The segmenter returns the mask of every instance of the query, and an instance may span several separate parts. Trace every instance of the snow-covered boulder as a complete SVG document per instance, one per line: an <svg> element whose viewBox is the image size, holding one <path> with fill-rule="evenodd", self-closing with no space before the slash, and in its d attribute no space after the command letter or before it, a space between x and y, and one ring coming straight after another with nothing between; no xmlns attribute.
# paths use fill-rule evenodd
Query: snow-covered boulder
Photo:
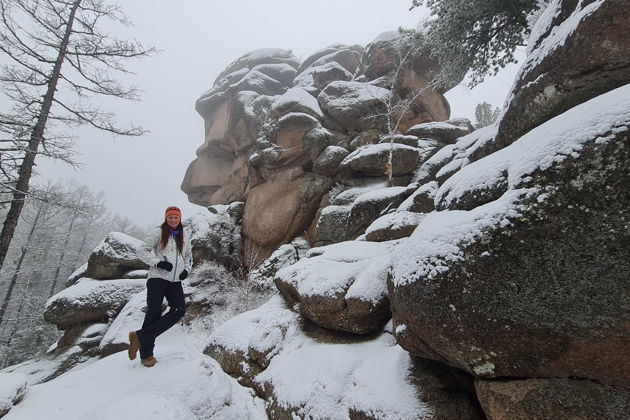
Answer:
<svg viewBox="0 0 630 420"><path fill-rule="evenodd" d="M314 241L316 246L331 244L357 238L376 219L387 212L396 208L413 192L415 188L401 187L384 187L380 181L364 187L350 188L337 195L331 202L320 210L315 228Z"/></svg>
<svg viewBox="0 0 630 420"><path fill-rule="evenodd" d="M397 143L390 144L386 143L381 143L367 146L356 150L348 155L339 165L340 170L348 170L354 172L358 172L368 176L381 176L386 173L388 160L391 152L392 175L397 176L406 175L412 173L416 168L419 162L420 154L417 148Z"/></svg>
<svg viewBox="0 0 630 420"><path fill-rule="evenodd" d="M444 211L429 213L407 241L394 252L389 292L398 342L414 355L440 360L481 377L581 377L612 385L630 386L627 349L630 344L630 308L627 297L627 274L630 270L627 221L630 217L630 175L627 170L630 165L630 84L575 107L531 131L507 147L467 166L451 177L437 192L435 200ZM474 196L499 187L506 191L498 198L474 208Z"/></svg>
<svg viewBox="0 0 630 420"><path fill-rule="evenodd" d="M420 213L429 213L435 209L434 199L439 187L436 181L433 181L421 186L416 190L404 201L401 204L398 208L399 211L406 211Z"/></svg>
<svg viewBox="0 0 630 420"><path fill-rule="evenodd" d="M307 318L321 326L335 330L364 334L379 330L391 316L389 308L386 286L386 277L389 265L389 254L396 243L390 242L373 242L350 241L312 249L307 252L307 257L300 259L297 263L279 270L274 281L281 294L291 307L299 302L299 311Z"/></svg>
<svg viewBox="0 0 630 420"><path fill-rule="evenodd" d="M410 236L424 217L422 214L405 211L398 211L396 212L387 214L375 220L365 231L365 239L368 241L376 241L378 242L404 238Z"/></svg>
<svg viewBox="0 0 630 420"><path fill-rule="evenodd" d="M626 33L630 22L630 9L626 0L604 0L590 1L554 0L549 2L534 24L527 46L527 56L519 71L507 101L507 107L500 119L497 141L498 148L507 145L533 128L575 106L601 94L630 82L630 40Z"/></svg>
<svg viewBox="0 0 630 420"><path fill-rule="evenodd" d="M360 58L364 51L363 47L359 45L355 45L347 46L349 45L338 43L340 44L334 44L315 52L305 59L304 60L298 69L298 73L302 72L307 68L313 65L314 63L322 58L328 57L324 59L326 63L333 61L328 59L330 56L344 50L349 50L354 51L358 54L358 58L356 65L360 62ZM350 60L346 62L345 61L341 61L349 72L353 72L356 70L355 59L348 56Z"/></svg>
<svg viewBox="0 0 630 420"><path fill-rule="evenodd" d="M88 264L86 263L85 263L74 271L75 272L71 273L67 280L65 284L66 287L69 287L74 284L81 278L86 276Z"/></svg>
<svg viewBox="0 0 630 420"><path fill-rule="evenodd" d="M283 267L288 266L296 262L305 255L307 251L310 247L307 241L302 238L297 238L289 244L282 245L268 258L257 267L249 273L249 280L258 287L262 289L275 289L274 280L275 274Z"/></svg>
<svg viewBox="0 0 630 420"><path fill-rule="evenodd" d="M482 407L488 418L499 420L530 419L536 418L555 419L565 418L578 419L623 419L627 417L630 404L630 391L603 385L590 381L578 379L522 379L520 380L500 381L478 380L475 384L476 392Z"/></svg>
<svg viewBox="0 0 630 420"><path fill-rule="evenodd" d="M269 418L308 418L316 420L367 419L381 418L394 419L428 418L471 419L478 418L478 413L468 397L447 370L429 361L415 361L397 345L389 333L382 333L368 340L359 340L348 335L343 337L310 327L308 332L302 331L299 317L285 306L279 297L273 297L270 301L256 309L233 318L212 332L206 353L218 360L224 370L242 383L255 389L266 401L266 410Z"/></svg>
<svg viewBox="0 0 630 420"><path fill-rule="evenodd" d="M351 47L341 44L328 47L313 54L305 60L299 68L298 73L293 82L293 85L302 88L314 96L317 96L329 83L340 80L345 81L351 80L356 69L360 61L363 48L356 46Z"/></svg>
<svg viewBox="0 0 630 420"><path fill-rule="evenodd" d="M440 169L452 160L456 153L455 145L447 145L439 150L419 166L415 171L411 179L412 182L420 184L424 184L436 180L436 175Z"/></svg>
<svg viewBox="0 0 630 420"><path fill-rule="evenodd" d="M185 221L185 226L190 235L194 265L207 261L214 261L232 270L242 268L242 259L241 255L242 245L240 221L242 217L243 204L238 201L227 206L215 206L210 208L211 211L196 214Z"/></svg>
<svg viewBox="0 0 630 420"><path fill-rule="evenodd" d="M422 138L432 138L446 144L453 144L458 138L468 134L472 131L470 128L464 125L455 125L445 121L446 122L431 122L414 125L407 130L405 134L416 136Z"/></svg>
<svg viewBox="0 0 630 420"><path fill-rule="evenodd" d="M352 81L336 81L327 85L318 96L318 102L323 110L334 118L342 127L351 132L359 132L376 127L384 127L386 122L384 116L388 111L386 104L390 102L391 91L385 88Z"/></svg>
<svg viewBox="0 0 630 420"><path fill-rule="evenodd" d="M2 417L10 411L12 407L20 402L25 395L28 389L27 376L20 373L0 373L0 417Z"/></svg>
<svg viewBox="0 0 630 420"><path fill-rule="evenodd" d="M133 294L144 289L146 281L133 279L101 280L95 280L84 277L80 282L56 294L46 302L44 310L44 318L47 322L55 324L61 329L67 329L73 326L113 318L123 307Z"/></svg>
<svg viewBox="0 0 630 420"><path fill-rule="evenodd" d="M293 84L295 87L303 89L316 98L322 90L329 84L336 81L350 81L353 77L352 73L345 69L341 64L334 62L330 62L325 64L309 67L304 71L295 77Z"/></svg>
<svg viewBox="0 0 630 420"><path fill-rule="evenodd" d="M296 69L300 63L298 59L294 56L290 50L274 48L267 48L252 51L242 56L230 63L224 71L218 75L213 85L220 87L225 86L224 78L233 73L245 69L250 70L262 65L279 64L284 64ZM203 95L198 101L202 101Z"/></svg>
<svg viewBox="0 0 630 420"><path fill-rule="evenodd" d="M323 119L324 116L322 111L316 98L303 89L295 87L288 90L282 95L278 96L275 100L271 108L272 115L279 116L292 112L298 112L307 114L317 119Z"/></svg>
<svg viewBox="0 0 630 420"><path fill-rule="evenodd" d="M83 276L95 279L112 279L121 278L126 272L136 269L144 269L148 268L147 264L138 258L138 250L142 248L143 242L140 240L119 232L111 232L106 237L92 252L89 257L87 269Z"/></svg>
<svg viewBox="0 0 630 420"><path fill-rule="evenodd" d="M325 148L319 156L315 160L313 164L313 171L318 174L330 177L333 177L339 170L339 165L345 158L349 154L348 150L342 147L332 145Z"/></svg>
<svg viewBox="0 0 630 420"><path fill-rule="evenodd" d="M141 328L146 310L146 291L140 291L131 296L129 300L115 318L100 341L99 346L101 357L106 357L114 353L128 349L128 335L129 331L134 331Z"/></svg>

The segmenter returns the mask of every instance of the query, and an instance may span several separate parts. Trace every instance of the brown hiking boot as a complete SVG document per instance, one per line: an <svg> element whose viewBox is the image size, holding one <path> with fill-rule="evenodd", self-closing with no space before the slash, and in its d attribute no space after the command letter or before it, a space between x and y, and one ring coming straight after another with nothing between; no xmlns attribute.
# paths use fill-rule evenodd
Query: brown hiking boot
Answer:
<svg viewBox="0 0 630 420"><path fill-rule="evenodd" d="M130 360L134 360L141 346L140 341L135 331L131 331L133 332L129 332L129 341L128 356Z"/></svg>
<svg viewBox="0 0 630 420"><path fill-rule="evenodd" d="M157 358L156 360L153 356L150 356L144 359L141 359L141 363L146 367L150 367L154 366L157 362Z"/></svg>

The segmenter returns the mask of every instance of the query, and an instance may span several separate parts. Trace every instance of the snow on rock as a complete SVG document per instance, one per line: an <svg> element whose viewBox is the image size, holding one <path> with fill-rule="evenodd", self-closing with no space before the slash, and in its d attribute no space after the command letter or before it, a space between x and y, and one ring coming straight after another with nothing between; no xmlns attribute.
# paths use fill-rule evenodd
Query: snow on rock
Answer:
<svg viewBox="0 0 630 420"><path fill-rule="evenodd" d="M143 246L143 242L140 240L119 232L111 232L106 237L92 252L89 257L87 270L84 276L96 279L108 279L121 278L125 272L135 269L145 269L149 266L137 256L139 251Z"/></svg>
<svg viewBox="0 0 630 420"><path fill-rule="evenodd" d="M535 127L571 108L611 90L630 83L630 42L626 34L630 19L630 11L626 0L610 0L576 1L554 0L548 2L533 27L527 49L528 54L517 75L506 103L506 108L499 122L499 131L496 141L498 148L506 146Z"/></svg>
<svg viewBox="0 0 630 420"><path fill-rule="evenodd" d="M332 145L326 147L318 157L313 161L313 172L321 175L333 177L338 172L340 163L342 162L349 153L348 150L342 147Z"/></svg>
<svg viewBox="0 0 630 420"><path fill-rule="evenodd" d="M290 266L282 268L276 275L275 282L282 295L292 307L299 302L299 310L304 316L317 324L327 328L361 334L378 330L390 318L386 286L386 279L389 263L389 255L396 242L378 242L348 241L336 244L308 250L307 257Z"/></svg>
<svg viewBox="0 0 630 420"><path fill-rule="evenodd" d="M463 393L437 386L448 375L431 369L418 369L406 352L396 345L390 334L386 333L365 341L350 337L341 339L322 330L305 333L300 327L300 318L285 306L279 297L273 297L269 302L254 310L235 317L217 329L211 336L209 350L225 370L265 397L267 414L271 418L309 418L315 420L348 420L352 418L422 419L437 418L473 418L473 408ZM255 360L264 362L259 365Z"/></svg>
<svg viewBox="0 0 630 420"><path fill-rule="evenodd" d="M101 357L105 357L128 348L128 332L139 329L142 325L146 309L146 293L144 290L133 294L109 327L103 337L99 344Z"/></svg>
<svg viewBox="0 0 630 420"><path fill-rule="evenodd" d="M248 69L252 69L259 65L266 64L286 64L296 69L297 69L300 63L298 59L294 56L290 50L275 48L264 48L262 49L258 49L245 54L232 62L215 80L215 85L220 84L221 79L230 74L238 70L246 68Z"/></svg>
<svg viewBox="0 0 630 420"><path fill-rule="evenodd" d="M240 223L244 206L242 202L235 202L227 206L211 206L208 212L198 213L184 221L185 227L190 234L194 265L200 264L205 261L214 261L233 270L242 267L241 254L242 244Z"/></svg>
<svg viewBox="0 0 630 420"><path fill-rule="evenodd" d="M428 213L435 210L434 201L435 195L437 192L439 186L436 181L432 181L421 186L415 191L398 207L397 211L407 211L419 213Z"/></svg>
<svg viewBox="0 0 630 420"><path fill-rule="evenodd" d="M132 270L128 272L124 274L123 274L122 278L129 279L139 279L146 278L148 273L148 270Z"/></svg>
<svg viewBox="0 0 630 420"><path fill-rule="evenodd" d="M239 382L245 386L254 387L254 377L266 368L271 360L282 348L286 339L291 336L298 334L299 328L298 315L287 309L281 297L276 295L272 297L265 303L255 310L249 311L236 316L215 329L212 333L204 353L217 360L225 372L237 378Z"/></svg>
<svg viewBox="0 0 630 420"><path fill-rule="evenodd" d="M424 184L435 180L436 173L455 156L456 150L454 145L447 145L439 150L417 168L414 173L411 180L413 183Z"/></svg>
<svg viewBox="0 0 630 420"><path fill-rule="evenodd" d="M56 294L46 302L44 310L44 318L47 322L57 324L61 329L66 329L71 326L114 317L122 308L133 294L145 288L145 280L128 279L110 280L97 280L85 278L78 283Z"/></svg>
<svg viewBox="0 0 630 420"><path fill-rule="evenodd" d="M377 219L366 229L365 238L368 241L386 241L403 238L410 236L415 229L425 216L422 214L405 211L398 211L398 212L387 214Z"/></svg>
<svg viewBox="0 0 630 420"><path fill-rule="evenodd" d="M630 344L629 309L625 291L629 266L627 226L629 192L630 84L585 102L535 128L508 146L465 167L445 182L436 195L436 206L446 210L429 213L409 238L396 248L393 256L389 294L395 325L407 326L397 337L401 346L416 356L436 359L480 377L581 377L614 386L628 387L627 348Z"/></svg>
<svg viewBox="0 0 630 420"><path fill-rule="evenodd" d="M2 417L11 410L13 406L19 403L24 397L28 389L27 376L20 373L0 373L0 417Z"/></svg>
<svg viewBox="0 0 630 420"><path fill-rule="evenodd" d="M383 214L396 208L413 192L414 188L404 187L388 187L386 182L378 181L367 186L350 188L338 194L331 200L332 204L322 208L318 218L315 233L315 245L320 246L357 238L375 220Z"/></svg>
<svg viewBox="0 0 630 420"><path fill-rule="evenodd" d="M384 113L388 110L386 105L390 100L391 92L387 89L362 83L350 81L336 81L327 85L318 96L318 100L323 110L330 115L343 127L348 131L361 132L384 123Z"/></svg>
<svg viewBox="0 0 630 420"><path fill-rule="evenodd" d="M386 172L386 166L391 152L392 176L398 176L405 175L413 172L419 162L420 154L417 148L397 143L389 144L381 143L360 148L351 153L343 160L339 166L340 170L346 169L355 172L359 172L369 176L383 176Z"/></svg>
<svg viewBox="0 0 630 420"><path fill-rule="evenodd" d="M273 278L279 269L297 262L298 258L298 253L295 247L291 244L284 244L277 249L257 267L250 271L249 279L257 286L266 289L274 288Z"/></svg>
<svg viewBox="0 0 630 420"><path fill-rule="evenodd" d="M465 167L446 181L436 194L435 201L439 209L467 209L496 198L507 189L515 189L528 181L528 176L557 164L568 158L578 156L585 143L595 140L604 141L613 133L625 130L630 126L630 84L593 99L570 110L537 127L507 147Z"/></svg>
<svg viewBox="0 0 630 420"><path fill-rule="evenodd" d="M272 111L276 116L280 116L290 112L299 112L308 114L320 120L324 119L324 115L316 98L303 89L295 87L288 90L283 94L276 98L272 106Z"/></svg>
<svg viewBox="0 0 630 420"><path fill-rule="evenodd" d="M336 81L348 81L352 80L352 74L341 65L335 62L331 62L325 64L309 67L301 73L296 76L293 82L294 87L300 88L315 96L316 96L330 83Z"/></svg>
<svg viewBox="0 0 630 420"><path fill-rule="evenodd" d="M429 122L427 123L418 124L409 128L406 132L406 134L416 136L422 138L434 138L446 144L453 144L458 138L470 133L471 131L468 127L464 126L456 125L446 122Z"/></svg>
<svg viewBox="0 0 630 420"><path fill-rule="evenodd" d="M74 284L81 278L86 276L87 269L88 265L89 264L85 263L74 271L68 278L65 285L67 287L69 287Z"/></svg>

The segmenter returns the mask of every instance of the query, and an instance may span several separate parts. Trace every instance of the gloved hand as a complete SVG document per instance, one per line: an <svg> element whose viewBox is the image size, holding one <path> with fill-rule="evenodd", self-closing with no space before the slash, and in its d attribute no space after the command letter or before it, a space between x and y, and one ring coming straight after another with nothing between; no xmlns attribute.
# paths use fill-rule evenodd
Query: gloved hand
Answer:
<svg viewBox="0 0 630 420"><path fill-rule="evenodd" d="M188 276L188 271L185 269L180 273L179 278L181 280L183 280L187 278Z"/></svg>
<svg viewBox="0 0 630 420"><path fill-rule="evenodd" d="M170 272L173 268L173 266L170 262L166 261L161 261L156 264L157 267L165 270Z"/></svg>

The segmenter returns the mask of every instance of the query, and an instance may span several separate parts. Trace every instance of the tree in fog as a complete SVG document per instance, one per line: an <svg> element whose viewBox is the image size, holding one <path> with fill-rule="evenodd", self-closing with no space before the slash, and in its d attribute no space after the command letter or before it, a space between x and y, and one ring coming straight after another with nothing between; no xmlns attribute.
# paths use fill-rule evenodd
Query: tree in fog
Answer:
<svg viewBox="0 0 630 420"><path fill-rule="evenodd" d="M500 113L500 108L494 107L490 104L484 101L476 106L475 111L475 116L476 120L475 127L477 129L493 124L497 119Z"/></svg>
<svg viewBox="0 0 630 420"><path fill-rule="evenodd" d="M3 92L11 102L11 109L0 114L0 193L10 196L10 204L0 236L0 268L4 261L29 189L29 185L36 156L40 154L74 164L71 138L57 133L52 129L60 125L72 127L86 125L118 135L139 136L146 131L138 126L123 127L118 125L113 113L104 111L90 102L99 97L110 97L134 100L139 99L137 88L124 86L113 75L128 72L125 66L128 59L144 57L154 52L153 48L145 48L135 40L118 39L112 33L101 30L104 22L112 21L128 25L128 21L119 7L100 0L0 0L0 52L9 63L0 69L0 82Z"/></svg>

